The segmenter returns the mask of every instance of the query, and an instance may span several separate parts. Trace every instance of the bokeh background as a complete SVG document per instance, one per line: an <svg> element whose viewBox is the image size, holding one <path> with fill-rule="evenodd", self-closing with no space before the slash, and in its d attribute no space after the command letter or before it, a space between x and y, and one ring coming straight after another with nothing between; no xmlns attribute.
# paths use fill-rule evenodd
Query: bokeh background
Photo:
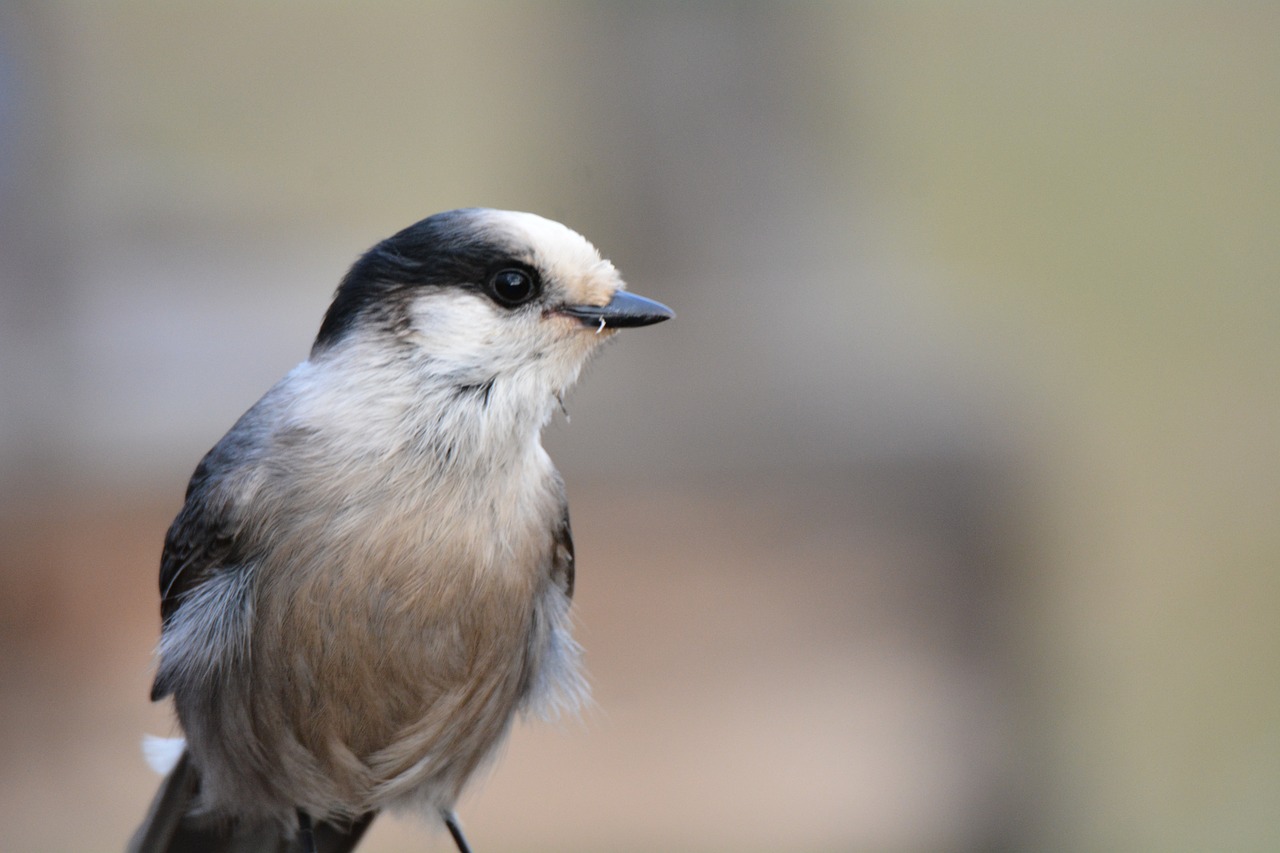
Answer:
<svg viewBox="0 0 1280 853"><path fill-rule="evenodd" d="M0 847L12 851L120 850L157 784L137 749L142 732L172 733L169 708L147 703L160 545L195 461L272 382L304 356L338 277L366 246L433 211L471 204L538 211L585 232L643 293L673 305L677 321L624 336L595 364L546 439L568 481L580 559L578 621L598 704L579 721L518 726L496 770L460 807L477 850L1139 851L1280 849L1280 334L1280 7L1270 4L629 3L4 2L0 11ZM449 850L448 839L407 818L376 823L367 850Z"/></svg>

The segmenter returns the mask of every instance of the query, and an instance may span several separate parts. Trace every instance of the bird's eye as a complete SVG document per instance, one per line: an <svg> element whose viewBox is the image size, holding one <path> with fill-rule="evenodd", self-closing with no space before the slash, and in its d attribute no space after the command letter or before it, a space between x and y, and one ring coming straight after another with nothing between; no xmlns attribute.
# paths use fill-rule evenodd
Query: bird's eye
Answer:
<svg viewBox="0 0 1280 853"><path fill-rule="evenodd" d="M494 298L501 304L508 307L513 307L529 301L537 294L537 287L532 277L524 270L512 268L507 268L496 272L491 278L489 284L490 291Z"/></svg>

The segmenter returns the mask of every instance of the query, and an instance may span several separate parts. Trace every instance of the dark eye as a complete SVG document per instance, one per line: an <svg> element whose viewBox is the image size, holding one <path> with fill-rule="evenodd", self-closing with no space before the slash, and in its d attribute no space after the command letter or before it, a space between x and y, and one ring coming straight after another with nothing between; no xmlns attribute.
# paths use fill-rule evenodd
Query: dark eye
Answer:
<svg viewBox="0 0 1280 853"><path fill-rule="evenodd" d="M530 274L521 269L510 268L497 271L490 279L489 288L492 295L500 303L508 307L513 307L528 301L537 295L537 287Z"/></svg>

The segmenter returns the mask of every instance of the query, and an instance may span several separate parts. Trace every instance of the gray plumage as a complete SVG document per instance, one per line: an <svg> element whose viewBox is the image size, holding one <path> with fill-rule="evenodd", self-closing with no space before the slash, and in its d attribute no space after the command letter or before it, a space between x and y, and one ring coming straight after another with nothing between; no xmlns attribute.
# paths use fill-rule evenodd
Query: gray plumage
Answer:
<svg viewBox="0 0 1280 853"><path fill-rule="evenodd" d="M563 483L540 443L541 431L584 363L617 326L646 325L672 316L666 307L625 293L617 273L586 240L563 226L529 214L467 209L431 217L372 248L350 271L335 296L310 357L265 394L200 462L165 542L160 578L163 623L153 700L172 695L187 747L131 843L133 852L291 849L299 812L316 820L319 850L350 850L378 811L405 808L448 816L465 784L501 741L517 710L545 714L576 707L587 692L569 622L575 559Z"/></svg>

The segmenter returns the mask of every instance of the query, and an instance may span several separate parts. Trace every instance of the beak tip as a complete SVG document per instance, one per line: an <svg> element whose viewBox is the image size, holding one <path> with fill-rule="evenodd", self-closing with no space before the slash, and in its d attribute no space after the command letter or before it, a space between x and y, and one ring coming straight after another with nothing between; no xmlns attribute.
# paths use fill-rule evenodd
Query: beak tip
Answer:
<svg viewBox="0 0 1280 853"><path fill-rule="evenodd" d="M657 301L623 291L618 291L607 305L601 306L578 305L564 307L563 313L576 317L585 325L618 328L647 326L675 318L675 314L669 307Z"/></svg>

